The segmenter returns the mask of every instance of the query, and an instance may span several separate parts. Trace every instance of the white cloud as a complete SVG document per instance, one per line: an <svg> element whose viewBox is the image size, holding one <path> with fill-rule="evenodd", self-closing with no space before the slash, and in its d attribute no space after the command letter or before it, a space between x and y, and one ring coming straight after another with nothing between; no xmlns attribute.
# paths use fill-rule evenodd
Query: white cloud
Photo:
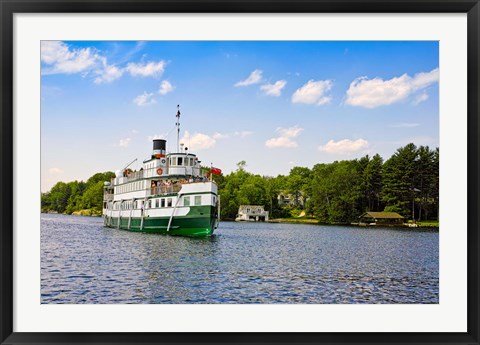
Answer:
<svg viewBox="0 0 480 345"><path fill-rule="evenodd" d="M196 133L192 135L186 130L184 135L179 142L186 144L184 145L189 148L190 151L194 151L207 149L212 147L216 144L216 140L212 137L208 135L201 133Z"/></svg>
<svg viewBox="0 0 480 345"><path fill-rule="evenodd" d="M261 86L260 88L266 95L273 96L277 97L281 95L281 92L287 83L285 80L280 80L272 84L266 84Z"/></svg>
<svg viewBox="0 0 480 345"><path fill-rule="evenodd" d="M439 80L439 69L437 68L429 72L424 72L416 74L412 77L406 74L388 80L384 80L380 78L369 79L366 77L361 77L354 80L347 91L346 104L353 106L358 106L368 108L373 108L392 104L404 100L411 95L420 90L424 89ZM420 102L426 100L425 96L420 96ZM429 97L424 93L427 98Z"/></svg>
<svg viewBox="0 0 480 345"><path fill-rule="evenodd" d="M164 61L152 62L130 63L125 67L121 67L113 65L109 65L105 56L101 55L99 50L91 47L83 48L73 48L61 41L41 41L41 50L42 75L57 74L61 73L66 74L82 73L82 76L90 75L95 77L93 80L96 84L109 83L122 77L126 72L133 76L148 77L158 77L162 75L165 69L167 63ZM164 94L173 91L174 87L168 82L161 84L160 94ZM144 43L137 44L138 49L142 48Z"/></svg>
<svg viewBox="0 0 480 345"><path fill-rule="evenodd" d="M291 139L298 136L303 130L303 129L297 126L287 128L276 128L276 132L280 134L278 137L269 139L264 144L269 148L294 148L299 146L296 142Z"/></svg>
<svg viewBox="0 0 480 345"><path fill-rule="evenodd" d="M309 104L322 105L330 103L332 96L327 95L328 91L332 88L333 84L332 80L320 80L318 81L310 80L300 88L296 90L292 96L292 103L302 103Z"/></svg>
<svg viewBox="0 0 480 345"><path fill-rule="evenodd" d="M125 69L131 76L148 77L158 77L162 75L165 69L166 63L164 60L157 62L153 62L153 61L145 63L128 63Z"/></svg>
<svg viewBox="0 0 480 345"><path fill-rule="evenodd" d="M137 96L133 101L137 106L145 106L150 105L156 103L155 99L153 99L154 94L152 93L147 93L146 91L141 95Z"/></svg>
<svg viewBox="0 0 480 345"><path fill-rule="evenodd" d="M55 167L51 168L49 170L50 175L51 174L57 175L59 174L63 174L64 172L63 170Z"/></svg>
<svg viewBox="0 0 480 345"><path fill-rule="evenodd" d="M42 69L42 74L54 74L63 73L70 74L84 72L90 70L101 63L102 58L92 48L72 49L62 41L41 41L41 61L50 67Z"/></svg>
<svg viewBox="0 0 480 345"><path fill-rule="evenodd" d="M107 83L111 82L119 78L123 75L123 70L113 65L106 65L103 70L96 71L99 75L94 81L96 84Z"/></svg>
<svg viewBox="0 0 480 345"><path fill-rule="evenodd" d="M413 105L417 105L425 101L429 98L428 94L426 92L422 92L424 93L418 94L415 98L415 99L412 103Z"/></svg>
<svg viewBox="0 0 480 345"><path fill-rule="evenodd" d="M234 131L234 136L240 136L238 137L244 138L253 134L253 132L251 131L236 131L235 133Z"/></svg>
<svg viewBox="0 0 480 345"><path fill-rule="evenodd" d="M354 141L347 139L340 140L335 142L334 140L330 140L327 144L319 147L319 150L322 151L333 154L349 154L368 148L369 144L366 140L360 138Z"/></svg>
<svg viewBox="0 0 480 345"><path fill-rule="evenodd" d="M159 93L162 95L165 95L173 91L175 88L169 81L165 80L161 82Z"/></svg>
<svg viewBox="0 0 480 345"><path fill-rule="evenodd" d="M251 73L247 79L237 82L234 86L238 87L247 86L259 83L262 79L262 71L258 69L256 69Z"/></svg>
<svg viewBox="0 0 480 345"><path fill-rule="evenodd" d="M265 144L268 148L293 148L298 147L298 144L294 141L289 138L285 137L278 137L276 138L272 138L266 141Z"/></svg>
<svg viewBox="0 0 480 345"><path fill-rule="evenodd" d="M133 133L131 134L138 134L139 133L138 130L134 129L133 128L131 132Z"/></svg>
<svg viewBox="0 0 480 345"><path fill-rule="evenodd" d="M224 134L216 132L212 136L212 138L216 140L229 138L231 136L227 133L224 133Z"/></svg>
<svg viewBox="0 0 480 345"><path fill-rule="evenodd" d="M128 147L131 141L131 138L126 138L124 139L120 139L119 146L122 147Z"/></svg>

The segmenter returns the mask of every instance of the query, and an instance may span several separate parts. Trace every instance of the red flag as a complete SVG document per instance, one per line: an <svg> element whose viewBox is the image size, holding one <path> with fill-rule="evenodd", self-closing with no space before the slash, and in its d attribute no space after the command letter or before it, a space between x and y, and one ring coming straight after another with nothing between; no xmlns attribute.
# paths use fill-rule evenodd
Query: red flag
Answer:
<svg viewBox="0 0 480 345"><path fill-rule="evenodd" d="M222 173L221 169L217 168L213 168L213 166L210 171L212 174L220 175Z"/></svg>

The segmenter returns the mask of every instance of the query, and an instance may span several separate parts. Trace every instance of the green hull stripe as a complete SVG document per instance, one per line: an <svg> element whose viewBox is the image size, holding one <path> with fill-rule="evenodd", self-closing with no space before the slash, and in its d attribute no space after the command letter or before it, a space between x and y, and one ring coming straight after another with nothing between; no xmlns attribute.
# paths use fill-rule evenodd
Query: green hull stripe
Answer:
<svg viewBox="0 0 480 345"><path fill-rule="evenodd" d="M185 216L181 216L173 217L169 231L167 233L168 223L171 217L145 217L142 222L142 218L132 218L124 217L120 218L120 226L118 217L104 217L104 222L107 227L118 228L132 231L157 233L186 236L208 236L213 233L216 222L216 211L214 207L203 206L194 208L195 212L190 212Z"/></svg>

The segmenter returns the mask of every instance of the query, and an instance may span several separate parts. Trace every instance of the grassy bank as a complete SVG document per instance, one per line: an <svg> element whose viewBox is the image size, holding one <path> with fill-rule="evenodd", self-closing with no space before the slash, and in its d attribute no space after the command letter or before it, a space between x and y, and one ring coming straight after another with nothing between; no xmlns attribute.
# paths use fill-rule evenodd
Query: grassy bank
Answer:
<svg viewBox="0 0 480 345"><path fill-rule="evenodd" d="M421 227L426 227L439 228L439 221L436 221L430 220L428 221L423 221L417 222L418 226Z"/></svg>
<svg viewBox="0 0 480 345"><path fill-rule="evenodd" d="M290 223L309 224L319 224L319 222L317 219L310 217L290 217L288 218L279 218L271 219L270 222L279 223Z"/></svg>
<svg viewBox="0 0 480 345"><path fill-rule="evenodd" d="M72 215L85 216L98 216L98 217L102 215L102 211L99 211L95 209L82 209L84 210L80 210L72 212Z"/></svg>
<svg viewBox="0 0 480 345"><path fill-rule="evenodd" d="M329 224L321 223L316 219L312 217L306 217L302 216L304 217L298 217L280 218L270 219L270 222L275 223L283 223L306 224L314 224L335 225L351 225L349 224ZM423 228L439 228L439 221L434 221L428 220L430 221L425 221L417 222L418 227Z"/></svg>

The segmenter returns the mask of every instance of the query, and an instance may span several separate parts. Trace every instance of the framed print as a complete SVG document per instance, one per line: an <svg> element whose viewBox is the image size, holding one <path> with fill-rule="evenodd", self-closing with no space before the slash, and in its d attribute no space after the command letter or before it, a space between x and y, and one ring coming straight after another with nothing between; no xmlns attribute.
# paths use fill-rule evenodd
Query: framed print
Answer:
<svg viewBox="0 0 480 345"><path fill-rule="evenodd" d="M39 343L391 343L478 343L479 120L478 97L479 1L369 2L319 0L311 2L196 2L1 1L2 158L1 301L0 337L2 344Z"/></svg>

